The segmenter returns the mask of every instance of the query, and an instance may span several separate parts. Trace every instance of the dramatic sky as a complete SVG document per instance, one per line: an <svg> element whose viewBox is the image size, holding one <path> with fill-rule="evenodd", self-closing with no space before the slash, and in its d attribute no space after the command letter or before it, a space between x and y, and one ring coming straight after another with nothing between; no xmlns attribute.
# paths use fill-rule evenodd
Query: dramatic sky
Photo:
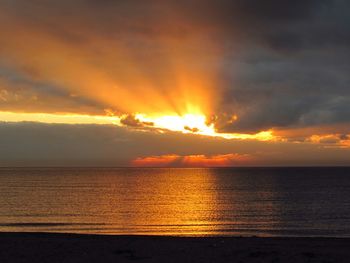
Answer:
<svg viewBox="0 0 350 263"><path fill-rule="evenodd" d="M308 165L350 165L350 2L346 0L150 0L145 1L131 0L0 0L0 166L165 166Z"/></svg>

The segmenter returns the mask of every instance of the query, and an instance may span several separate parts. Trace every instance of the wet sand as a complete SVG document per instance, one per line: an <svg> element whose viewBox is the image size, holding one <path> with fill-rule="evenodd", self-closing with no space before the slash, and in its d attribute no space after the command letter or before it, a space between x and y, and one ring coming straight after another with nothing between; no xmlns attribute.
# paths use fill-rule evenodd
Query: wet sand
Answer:
<svg viewBox="0 0 350 263"><path fill-rule="evenodd" d="M26 233L0 233L0 262L48 262L52 263L59 262L187 262L269 262L273 263L284 262L296 263L301 262L320 262L324 263L339 262L350 262L350 239L340 238L270 238L248 237L172 237L150 236L113 236L91 235L61 234Z"/></svg>

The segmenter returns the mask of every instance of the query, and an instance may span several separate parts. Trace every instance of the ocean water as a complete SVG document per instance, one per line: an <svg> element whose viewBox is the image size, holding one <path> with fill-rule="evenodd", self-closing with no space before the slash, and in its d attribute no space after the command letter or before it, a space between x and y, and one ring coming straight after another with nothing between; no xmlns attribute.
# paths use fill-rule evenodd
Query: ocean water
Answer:
<svg viewBox="0 0 350 263"><path fill-rule="evenodd" d="M1 168L0 173L0 231L65 232L72 233L165 235L218 236L327 236L350 237L350 168L205 168L191 169L169 168L28 168Z"/></svg>

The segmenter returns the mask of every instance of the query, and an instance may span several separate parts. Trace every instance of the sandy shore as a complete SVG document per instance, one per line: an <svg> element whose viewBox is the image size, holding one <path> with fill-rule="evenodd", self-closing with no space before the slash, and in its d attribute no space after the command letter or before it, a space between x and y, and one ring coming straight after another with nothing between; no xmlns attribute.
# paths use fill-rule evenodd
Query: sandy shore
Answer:
<svg viewBox="0 0 350 263"><path fill-rule="evenodd" d="M246 237L242 238L236 237L194 238L170 237L124 236L106 236L62 234L16 233L0 233L0 262L48 262L52 263L60 262L161 262L276 262L320 262L324 263L337 262L350 262L350 239L322 238L266 238Z"/></svg>

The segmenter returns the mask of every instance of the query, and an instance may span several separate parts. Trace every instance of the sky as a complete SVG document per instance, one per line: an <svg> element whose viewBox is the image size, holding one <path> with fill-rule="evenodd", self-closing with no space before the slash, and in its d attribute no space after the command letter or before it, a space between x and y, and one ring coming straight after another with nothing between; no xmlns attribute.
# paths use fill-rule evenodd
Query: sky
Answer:
<svg viewBox="0 0 350 263"><path fill-rule="evenodd" d="M260 166L317 166L350 165L350 32L350 1L342 0L216 0L150 0L146 1L128 0L63 0L59 1L37 0L0 0L0 166L169 166L173 167Z"/></svg>

